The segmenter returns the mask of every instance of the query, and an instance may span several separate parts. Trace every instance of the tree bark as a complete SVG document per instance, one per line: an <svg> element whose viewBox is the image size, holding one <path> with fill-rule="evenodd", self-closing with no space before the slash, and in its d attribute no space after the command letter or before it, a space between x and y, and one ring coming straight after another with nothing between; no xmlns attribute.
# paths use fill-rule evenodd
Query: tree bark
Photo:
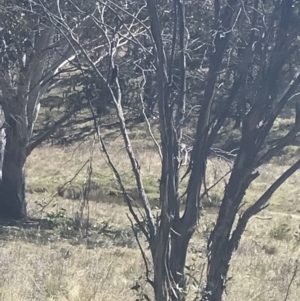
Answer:
<svg viewBox="0 0 300 301"><path fill-rule="evenodd" d="M22 219L26 217L25 182L24 166L26 158L26 153L27 139L26 135L27 129L25 121L25 118L14 118L14 116L22 116L19 110L19 114L15 114L9 110L11 114L6 114L6 141L2 172L2 180L0 184L0 217L11 219ZM23 107L18 109L24 109Z"/></svg>
<svg viewBox="0 0 300 301"><path fill-rule="evenodd" d="M3 165L3 175L2 180L0 186L0 217L3 218L20 220L21 219L26 218L27 213L26 209L25 190L25 179L24 172L22 166L18 165L14 160L9 159L4 161L7 163Z"/></svg>
<svg viewBox="0 0 300 301"><path fill-rule="evenodd" d="M160 228L154 244L151 247L154 265L154 280L155 300L163 301L184 300L185 296L182 294L186 284L186 280L184 271L186 262L188 245L194 230L184 227L182 220L178 219Z"/></svg>

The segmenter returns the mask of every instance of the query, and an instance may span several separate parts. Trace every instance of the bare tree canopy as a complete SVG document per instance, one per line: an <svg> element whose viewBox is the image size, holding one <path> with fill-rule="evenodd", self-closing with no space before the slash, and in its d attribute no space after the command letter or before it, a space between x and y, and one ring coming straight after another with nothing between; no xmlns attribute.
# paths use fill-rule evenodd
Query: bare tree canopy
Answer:
<svg viewBox="0 0 300 301"><path fill-rule="evenodd" d="M109 90L120 124L120 130L132 166L144 212L137 211L107 151L98 128L98 134L108 161L117 178L130 211L149 243L152 259L153 269L150 273L146 254L142 251L146 263L148 281L153 285L156 301L184 299L186 255L190 240L199 222L201 201L207 190L205 183L206 166L210 150L216 142L216 138L232 111L239 117L238 127L242 130L229 180L226 186L216 225L210 235L207 246L208 256L207 284L202 295L202 300L221 300L225 288L230 259L250 218L265 207L270 197L287 178L300 167L299 160L271 185L263 195L240 214L238 224L233 226L248 187L259 175L257 168L271 159L295 138L300 128L300 112L297 104L295 123L289 133L271 146L267 142L272 126L285 107L295 102L300 81L299 68L295 59L299 52L297 37L300 31L300 22L296 14L298 1L279 1L265 4L258 0L246 1L231 0L225 3L217 1L194 5L193 1L161 1L147 0L145 5L135 8L136 2L124 1L123 5L108 1L98 2L93 13L86 15L100 31L106 42L106 53L98 59L91 57L87 47L70 28L62 13L48 15L53 25L59 20L61 31L70 36L70 43L82 57L82 61L91 66L99 80L104 82ZM118 75L122 70L117 69L124 53L137 48L135 65L141 74L140 99L144 104L145 87L149 80L155 80L152 98L157 100L160 128L160 143L156 141L162 160L160 184L160 215L155 219L144 186L139 164L129 138L124 117L123 94ZM186 114L187 96L193 93L187 90L189 76L197 72L202 75L195 80L204 92L196 97L200 107L189 166L183 177L189 181L184 196L179 196L183 131ZM192 38L189 29L191 20L186 18L192 7L205 10L213 19L203 45L204 51L197 46L199 38ZM197 71L188 68L189 60L196 53L202 62ZM148 60L148 70L142 64ZM111 15L115 16L113 25Z"/></svg>
<svg viewBox="0 0 300 301"><path fill-rule="evenodd" d="M48 3L48 1L0 1L0 32L1 36L0 45L0 102L4 115L3 126L5 130L5 136L6 144L2 154L3 164L0 203L0 216L8 218L26 218L25 183L24 165L27 157L32 151L52 134L76 112L87 105L87 101L80 103L76 102L66 93L68 100L65 113L57 120L50 125L45 125L44 129L36 135L34 131L35 124L40 108L40 101L52 90L63 84L71 86L70 79L78 69L75 60L76 54L68 41L68 37L60 33L58 21L54 26L46 17L49 12L59 13L59 8L56 3ZM70 25L76 32L76 27L81 24L79 35L86 35L88 25L85 19L80 16L70 20ZM66 2L64 7L67 11L68 17L73 11L69 10Z"/></svg>
<svg viewBox="0 0 300 301"><path fill-rule="evenodd" d="M53 6L41 1L35 4L44 18L42 28L36 27L35 43L23 48L14 47L12 52L18 54L13 66L4 68L4 73L11 82L2 82L1 103L6 115L8 154L4 156L2 188L10 186L15 173L21 175L41 93L50 86L43 86L43 76L53 76L60 65L71 54L80 72L90 72L113 106L130 163L133 171L139 198L143 208L135 207L135 202L128 192L101 136L99 121L94 114L92 103L88 100L94 120L96 130L108 163L115 175L131 214L149 244L151 258L147 258L146 253L139 244L146 268L147 281L153 286L156 301L184 300L186 285L185 265L190 241L199 223L202 202L210 189L206 184L207 161L218 141L218 136L226 123L233 118L240 134L232 164L225 187L216 223L207 241L208 266L205 286L198 300L207 301L221 301L226 284L230 261L250 218L265 208L271 196L300 166L300 160L296 160L261 196L246 207L242 207L244 197L251 183L259 177L258 168L268 162L297 137L300 129L300 110L298 102L300 78L298 58L300 26L299 11L299 1L288 0L276 1L243 0L187 1L180 0L166 1L115 1L106 0L102 1L89 1L85 4L66 1L56 2ZM125 116L130 98L141 108L151 136L161 158L161 168L159 192L160 206L159 215L155 215L146 191L138 160L129 137ZM270 144L270 134L276 120L288 108L294 113L295 122L286 135ZM193 129L191 157L187 170L182 168L184 133L191 110L196 123ZM158 113L160 139L156 140L151 130L149 118ZM50 55L56 35L63 41L59 49ZM17 84L13 81L12 70L18 70ZM4 196L13 195L11 188L4 188ZM187 184L184 195L179 194L185 180ZM17 203L21 191L16 189L17 194L13 198ZM36 82L41 86L38 90L34 89ZM18 216L25 215L24 208ZM35 45L41 45L33 52ZM42 56L44 64L40 66Z"/></svg>

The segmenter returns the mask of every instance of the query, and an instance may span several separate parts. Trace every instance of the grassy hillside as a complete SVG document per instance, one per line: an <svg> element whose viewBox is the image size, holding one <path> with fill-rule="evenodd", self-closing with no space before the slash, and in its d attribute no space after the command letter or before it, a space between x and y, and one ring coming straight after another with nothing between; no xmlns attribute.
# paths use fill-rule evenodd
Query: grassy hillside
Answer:
<svg viewBox="0 0 300 301"><path fill-rule="evenodd" d="M38 219L25 224L3 224L0 229L1 233L0 250L0 300L84 300L134 300L136 293L130 289L143 274L143 263L126 215L127 210L119 194L114 178L97 144L93 160L93 179L94 187L90 197L89 210L85 209L81 219L80 212L81 200L72 190L81 191L86 179L86 165L82 170L62 197L55 195L59 187L74 177L89 157L89 151L92 141L66 147L52 147L46 145L35 150L29 158L26 167L28 179L28 209L30 216ZM299 173L297 173L272 197L269 208L257 218L253 218L232 261L227 293L223 300L283 300L295 267L295 261L300 255L300 205L297 198L300 194ZM191 243L189 257L189 273L203 284L205 271L205 256L206 238L216 218L216 207L225 183L221 182L211 194L213 204L207 201L199 227ZM141 164L147 190L155 206L158 195L159 158L154 148L144 147L139 143L134 144ZM124 182L134 197L134 180L121 140L118 138L107 144L113 159L123 176ZM261 174L245 197L247 203L254 201L264 190L287 166L272 163L262 167ZM208 177L210 184L229 168L227 163L213 158L209 163ZM300 292L300 275L297 275L291 288L289 300L296 300ZM191 282L189 290L192 298L197 292L196 285ZM151 289L146 286L145 290L151 295ZM90 227L86 233L87 222Z"/></svg>
<svg viewBox="0 0 300 301"><path fill-rule="evenodd" d="M130 289L143 274L143 264L126 214L128 212L111 171L107 164L98 144L96 144L92 162L93 172L88 206L82 211L82 190L87 180L87 169L93 137L83 142L77 142L68 146L53 146L46 144L33 151L26 164L28 213L34 220L25 224L11 223L2 223L0 227L0 301L55 300L85 301L90 300L134 300L138 298L135 291ZM299 201L300 189L300 170L272 196L269 207L257 217L252 219L232 261L227 293L223 300L284 300L300 253L300 205ZM211 191L211 199L205 201L200 225L191 243L188 262L190 274L202 284L205 278L205 257L206 239L215 221L217 209L224 189L224 180ZM158 181L160 173L160 161L154 146L143 129L133 129L130 134L139 160L147 192L155 209L158 202ZM287 167L288 161L293 160L293 155L280 157L268 164L261 167L260 176L252 185L245 198L246 205L256 200L261 194ZM114 162L121 174L125 184L132 196L136 196L135 183L122 141L117 132L106 135L107 146ZM230 163L213 157L208 163L207 179L209 187L230 168ZM300 293L300 273L295 276L289 295L289 300L296 300ZM197 293L195 283L190 282L189 300L193 300ZM147 285L144 290L151 296L151 290Z"/></svg>

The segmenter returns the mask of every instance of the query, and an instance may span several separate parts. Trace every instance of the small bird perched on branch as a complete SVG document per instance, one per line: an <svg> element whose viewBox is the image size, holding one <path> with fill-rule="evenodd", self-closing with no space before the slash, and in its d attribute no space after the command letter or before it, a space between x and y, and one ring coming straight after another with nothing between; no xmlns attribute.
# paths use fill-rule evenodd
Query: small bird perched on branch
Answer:
<svg viewBox="0 0 300 301"><path fill-rule="evenodd" d="M115 81L117 79L119 70L117 65L115 65L112 71L111 79L111 83L112 85Z"/></svg>

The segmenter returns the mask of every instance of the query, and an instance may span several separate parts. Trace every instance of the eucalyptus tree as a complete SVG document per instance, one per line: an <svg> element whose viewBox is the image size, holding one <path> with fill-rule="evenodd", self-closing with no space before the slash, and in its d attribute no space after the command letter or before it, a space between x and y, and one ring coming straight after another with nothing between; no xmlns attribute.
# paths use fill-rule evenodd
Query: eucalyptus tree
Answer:
<svg viewBox="0 0 300 301"><path fill-rule="evenodd" d="M120 130L133 171L143 211L134 206L134 201L128 193L97 128L103 150L116 177L131 214L150 246L150 260L140 248L145 261L147 281L153 286L156 301L184 300L186 284L185 267L189 243L200 221L201 202L208 192L205 183L206 168L210 150L217 141L217 136L232 112L237 112L240 118L241 135L236 156L226 184L216 223L207 242L208 264L206 284L198 300L220 301L225 288L230 261L250 218L265 208L265 204L282 183L300 167L300 159L289 168L256 200L241 212L240 208L248 187L259 175L258 168L275 156L300 133L300 107L294 102L299 92L300 75L296 58L299 56L298 36L300 32L300 21L297 14L299 9L299 0L271 1L267 3L260 0L240 1L240 0L202 2L173 0L173 1L98 1L94 11L87 15L101 30L107 42L104 56L97 60L89 54L83 42L70 30L69 21L60 14L48 14L53 24L59 21L61 31L70 35L69 42L82 56L82 62L90 64L98 80L106 84L120 124ZM143 103L146 83L150 79L144 74L151 71L155 79L153 93L157 101L160 131L160 142L154 141L162 158L159 192L161 205L159 216L155 216L145 189L140 166L131 144L124 118L123 93L118 76L114 76L114 81L109 80L113 69L121 62L123 53L136 48L138 58L134 65L141 73L139 98ZM183 178L188 182L185 195L178 194L183 180L180 178L181 146L186 115L187 95L193 95L193 91L187 91L187 87L192 86L190 80L204 90L194 95L199 105L191 159ZM285 107L295 104L295 122L288 133L271 145L267 142L274 123ZM191 63L189 64L190 54L197 52L202 62L194 71ZM209 34L197 36L197 29L190 30L190 25L195 23L207 28ZM201 8L212 18L204 18L202 14L191 16L185 12ZM113 26L109 21L113 13L119 26ZM140 62L149 60L148 69L141 68ZM189 78L188 74L202 74L194 78ZM196 36L189 34L194 30Z"/></svg>
<svg viewBox="0 0 300 301"><path fill-rule="evenodd" d="M32 135L40 107L40 102L47 93L56 87L66 79L66 74L78 70L73 63L77 55L67 41L69 37L61 35L57 28L45 16L45 10L59 12L56 3L46 1L14 0L10 1L2 0L0 4L0 103L4 113L5 147L3 155L2 179L0 190L0 216L7 218L13 218L18 219L26 217L25 184L24 166L26 161L26 157L30 154L32 150L56 130L58 126L67 120L78 108L71 107L66 113L38 136ZM68 9L68 2L63 2L67 12L66 17L70 19L70 26L75 27L81 24L79 35L87 33L87 25L82 18L73 18L71 13Z"/></svg>

